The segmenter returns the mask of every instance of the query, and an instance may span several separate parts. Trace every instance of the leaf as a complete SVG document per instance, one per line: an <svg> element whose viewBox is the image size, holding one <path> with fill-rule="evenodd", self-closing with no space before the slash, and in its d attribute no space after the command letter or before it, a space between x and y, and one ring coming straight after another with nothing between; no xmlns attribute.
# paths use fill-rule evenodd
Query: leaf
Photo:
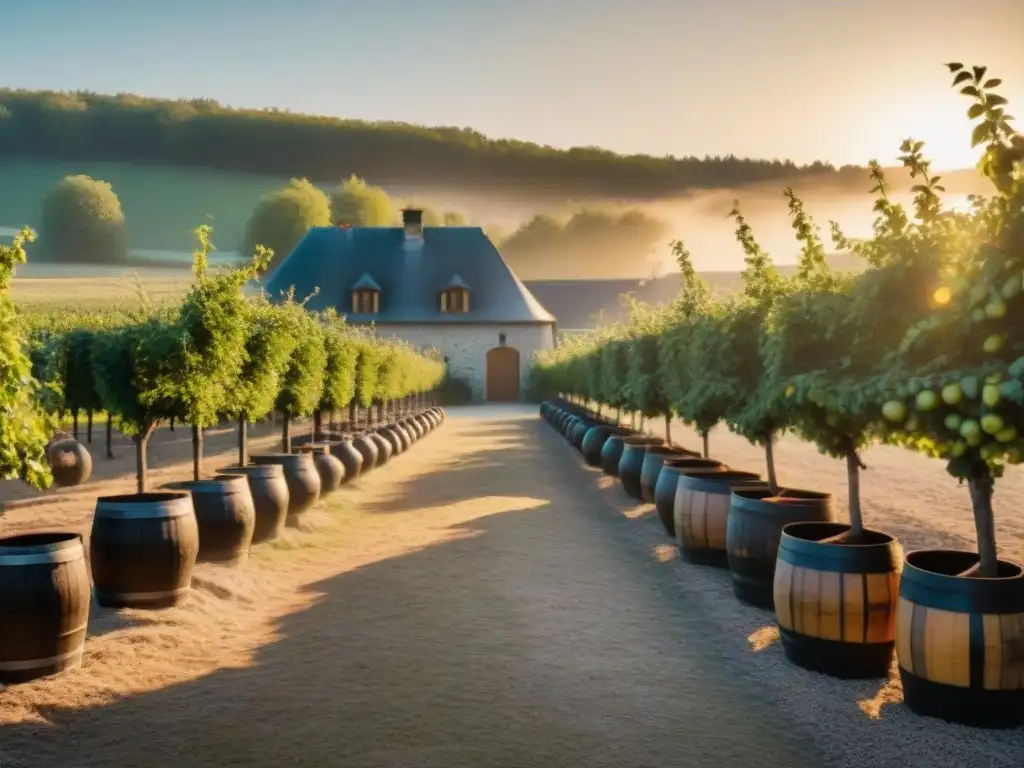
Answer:
<svg viewBox="0 0 1024 768"><path fill-rule="evenodd" d="M1004 97L997 94L988 94L986 98L986 104L990 107L1008 104L1008 100Z"/></svg>
<svg viewBox="0 0 1024 768"><path fill-rule="evenodd" d="M986 110L985 105L978 103L972 105L969 109L967 113L968 118L973 120L977 118L983 114Z"/></svg>
<svg viewBox="0 0 1024 768"><path fill-rule="evenodd" d="M959 71L963 69L964 64L957 62L951 62L945 64L952 74Z"/></svg>
<svg viewBox="0 0 1024 768"><path fill-rule="evenodd" d="M979 82L981 81L987 71L987 67L983 66L974 66L973 69L974 79Z"/></svg>
<svg viewBox="0 0 1024 768"><path fill-rule="evenodd" d="M1002 80L998 78L992 78L985 82L982 87L987 90L993 88L997 87L1002 84Z"/></svg>
<svg viewBox="0 0 1024 768"><path fill-rule="evenodd" d="M967 71L960 71L954 79L953 84L954 87L964 82L972 79L971 74Z"/></svg>
<svg viewBox="0 0 1024 768"><path fill-rule="evenodd" d="M972 132L971 144L972 148L986 141L990 135L990 126L986 123L981 123L976 126Z"/></svg>

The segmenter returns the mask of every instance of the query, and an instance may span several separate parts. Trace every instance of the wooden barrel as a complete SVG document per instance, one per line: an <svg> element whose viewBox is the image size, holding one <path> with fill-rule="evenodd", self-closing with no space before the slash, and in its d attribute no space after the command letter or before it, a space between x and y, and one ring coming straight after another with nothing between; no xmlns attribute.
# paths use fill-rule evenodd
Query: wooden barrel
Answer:
<svg viewBox="0 0 1024 768"><path fill-rule="evenodd" d="M378 460L378 449L376 443L363 434L358 434L352 439L352 444L363 457L362 471L364 474L372 470L377 466ZM414 440L419 440L419 433L414 427L413 434L415 435Z"/></svg>
<svg viewBox="0 0 1024 768"><path fill-rule="evenodd" d="M864 538L853 546L830 540L849 532L849 525L829 522L798 522L785 526L781 536L774 582L774 603L785 654L791 662L804 668L840 678L878 678L888 676L894 648L898 574L902 564L902 551L895 539L884 533L866 530Z"/></svg>
<svg viewBox="0 0 1024 768"><path fill-rule="evenodd" d="M383 429L391 436L393 451L394 455L400 454L407 451L411 443L407 432L399 424L390 424Z"/></svg>
<svg viewBox="0 0 1024 768"><path fill-rule="evenodd" d="M392 453L391 445L383 436L376 432L370 432L366 434L366 438L372 441L375 445L377 449L377 454L376 467L382 466L390 460Z"/></svg>
<svg viewBox="0 0 1024 768"><path fill-rule="evenodd" d="M600 465L604 474L614 477L618 477L618 468L625 445L623 440L629 435L611 434L605 441L601 451Z"/></svg>
<svg viewBox="0 0 1024 768"><path fill-rule="evenodd" d="M766 487L733 490L726 540L729 566L735 595L743 602L768 609L774 609L774 577L782 530L788 523L810 521L836 522L836 514L831 494L799 489L782 489L775 495Z"/></svg>
<svg viewBox="0 0 1024 768"><path fill-rule="evenodd" d="M1024 582L1021 566L1000 560L998 578L977 578L961 575L978 564L978 555L969 552L928 550L909 553L901 576L896 623L896 650L906 706L916 713L972 726L989 727L1013 727L1024 723Z"/></svg>
<svg viewBox="0 0 1024 768"><path fill-rule="evenodd" d="M676 534L674 520L675 500L680 472L688 469L723 470L729 468L717 460L698 457L681 458L665 460L654 488L654 502L660 520L667 534L675 539Z"/></svg>
<svg viewBox="0 0 1024 768"><path fill-rule="evenodd" d="M183 481L167 483L163 487L173 491L186 491L191 493L199 535L200 546L196 561L229 564L237 563L247 559L255 525L255 511L254 504L247 477L234 474L221 474L211 479L195 481Z"/></svg>
<svg viewBox="0 0 1024 768"><path fill-rule="evenodd" d="M356 449L351 439L347 438L331 445L331 453L341 461L345 468L345 476L342 482L350 482L360 475L364 461L362 453ZM412 442L407 432L398 425L394 425L395 431L406 444L406 451Z"/></svg>
<svg viewBox="0 0 1024 768"><path fill-rule="evenodd" d="M311 450L315 454L314 463L321 480L321 496L336 491L343 483L345 476L345 467L341 460L331 454L327 445L320 445Z"/></svg>
<svg viewBox="0 0 1024 768"><path fill-rule="evenodd" d="M252 455L252 461L257 465L276 464L282 466L289 493L289 504L286 525L297 526L299 516L311 508L319 498L321 482L312 457L309 453L287 454Z"/></svg>
<svg viewBox="0 0 1024 768"><path fill-rule="evenodd" d="M91 455L87 448L74 438L67 437L49 443L46 452L54 480L60 486L69 487L83 484L90 479L93 466Z"/></svg>
<svg viewBox="0 0 1024 768"><path fill-rule="evenodd" d="M164 492L100 497L97 501L90 536L90 562L97 603L104 607L162 608L177 604L187 596L199 548L199 537L191 493Z"/></svg>
<svg viewBox="0 0 1024 768"><path fill-rule="evenodd" d="M646 451L649 446L661 446L664 442L661 438L642 435L638 436L631 436L624 439L624 446L618 469L618 476L627 494L639 501L643 500L640 484L640 478Z"/></svg>
<svg viewBox="0 0 1024 768"><path fill-rule="evenodd" d="M640 474L640 487L642 500L648 503L654 503L654 492L658 477L666 460L677 459L686 457L699 458L700 453L675 446L660 445L662 446L648 446L645 452Z"/></svg>
<svg viewBox="0 0 1024 768"><path fill-rule="evenodd" d="M388 426L385 426L377 429L378 434L388 442L390 447L392 456L396 456L402 453L404 450L402 443L396 432Z"/></svg>
<svg viewBox="0 0 1024 768"><path fill-rule="evenodd" d="M254 505L255 519L252 540L252 544L259 544L277 538L283 531L288 510L289 495L283 469L279 464L263 465L229 466L217 470L217 474L243 475L247 478Z"/></svg>
<svg viewBox="0 0 1024 768"><path fill-rule="evenodd" d="M607 440L614 434L618 433L619 429L613 425L603 424L598 424L589 428L583 437L581 450L585 461L589 466L600 467L602 451Z"/></svg>
<svg viewBox="0 0 1024 768"><path fill-rule="evenodd" d="M734 487L763 485L759 474L728 469L711 468L680 470L674 503L673 520L681 558L689 562L723 568L728 566L726 538L732 491Z"/></svg>
<svg viewBox="0 0 1024 768"><path fill-rule="evenodd" d="M0 682L7 684L27 681L79 666L83 657L91 596L91 586L81 535L69 532L45 532L0 538Z"/></svg>

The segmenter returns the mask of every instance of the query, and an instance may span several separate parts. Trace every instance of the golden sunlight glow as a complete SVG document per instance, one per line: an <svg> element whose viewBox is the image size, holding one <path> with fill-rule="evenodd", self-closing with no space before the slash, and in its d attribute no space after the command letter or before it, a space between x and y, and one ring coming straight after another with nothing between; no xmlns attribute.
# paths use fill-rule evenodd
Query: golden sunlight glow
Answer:
<svg viewBox="0 0 1024 768"><path fill-rule="evenodd" d="M939 305L944 305L949 302L952 296L952 292L950 288L946 286L942 286L934 292L933 297L934 302Z"/></svg>

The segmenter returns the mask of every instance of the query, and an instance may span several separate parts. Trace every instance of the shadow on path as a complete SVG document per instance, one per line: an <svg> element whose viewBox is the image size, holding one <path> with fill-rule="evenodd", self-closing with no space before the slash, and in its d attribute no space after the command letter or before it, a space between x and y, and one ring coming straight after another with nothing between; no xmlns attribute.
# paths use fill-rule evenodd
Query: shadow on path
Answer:
<svg viewBox="0 0 1024 768"><path fill-rule="evenodd" d="M52 708L42 713L51 723L0 727L0 742L26 766L248 766L310 766L479 768L701 766L735 768L821 765L822 761L754 686L720 668L716 643L665 570L625 542L631 522L614 513L553 432L534 417L491 424L466 423L434 438L459 441L460 448L437 446L451 456L439 470L396 485L392 497L365 506L368 521L377 513L393 514L395 535L413 536L416 526L445 526L446 540L308 585L315 604L278 620L278 639L258 649L250 665L94 708Z"/></svg>

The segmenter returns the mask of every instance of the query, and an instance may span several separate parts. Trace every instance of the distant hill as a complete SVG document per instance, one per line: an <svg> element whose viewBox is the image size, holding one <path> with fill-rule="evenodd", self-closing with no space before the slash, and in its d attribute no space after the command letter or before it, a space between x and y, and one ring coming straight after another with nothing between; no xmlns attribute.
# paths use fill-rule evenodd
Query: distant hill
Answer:
<svg viewBox="0 0 1024 768"><path fill-rule="evenodd" d="M621 299L624 294L631 294L637 301L658 306L668 305L679 292L679 278L677 272L663 276L644 280L626 279L573 279L524 281L525 285L548 311L555 315L559 331L586 330L625 319ZM716 294L742 290L742 277L740 272L717 271L699 273ZM840 270L857 271L863 268L863 262L851 254L832 254L827 258L831 268ZM777 270L784 275L795 275L796 265L778 265Z"/></svg>
<svg viewBox="0 0 1024 768"><path fill-rule="evenodd" d="M754 182L814 176L863 177L864 169L850 166L839 169L821 162L801 166L787 160L739 158L731 155L701 158L620 154L594 146L563 150L519 140L490 138L470 128L420 126L390 121L372 122L293 113L275 109L232 109L212 100L175 100L144 98L133 94L104 95L82 92L60 92L1 89L0 94L0 152L7 157L86 161L122 161L150 165L204 168L335 182L353 173L377 184L444 186L489 191L499 186L506 193L582 198L590 196L641 199L664 198L692 189L734 187Z"/></svg>

